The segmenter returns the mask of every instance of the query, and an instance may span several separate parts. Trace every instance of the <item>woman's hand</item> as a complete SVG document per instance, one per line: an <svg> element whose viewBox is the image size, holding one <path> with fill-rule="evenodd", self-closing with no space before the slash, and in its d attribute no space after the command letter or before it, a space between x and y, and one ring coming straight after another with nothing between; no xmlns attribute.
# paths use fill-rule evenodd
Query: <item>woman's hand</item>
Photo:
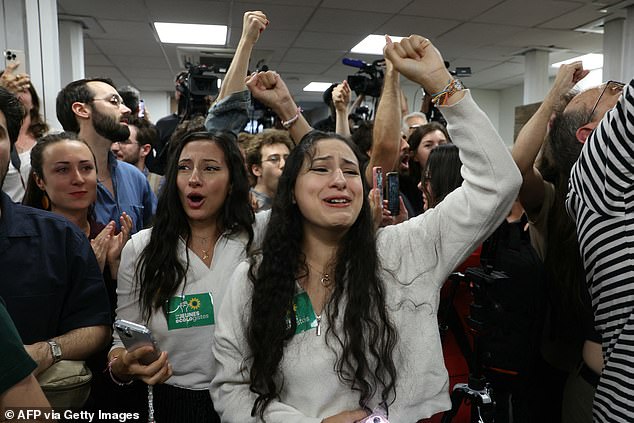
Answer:
<svg viewBox="0 0 634 423"><path fill-rule="evenodd" d="M168 354L164 351L160 354L159 358L150 364L146 365L142 364L140 360L153 354L154 347L150 346L145 346L130 352L123 348L119 348L112 351L110 355L110 361L115 357L119 357L112 362L111 371L118 380L125 381L135 378L139 379L149 385L154 385L162 383L169 379L172 374L172 367L168 360Z"/></svg>
<svg viewBox="0 0 634 423"><path fill-rule="evenodd" d="M19 63L13 62L8 64L1 77L0 78L0 85L15 94L25 91L30 87L30 77L25 74L20 74L14 75L14 70L18 67Z"/></svg>
<svg viewBox="0 0 634 423"><path fill-rule="evenodd" d="M130 216L123 212L120 218L121 231L116 236L112 233L108 244L107 257L107 262L109 266L112 277L116 278L120 261L121 252L127 241L129 240L133 222Z"/></svg>
<svg viewBox="0 0 634 423"><path fill-rule="evenodd" d="M367 411L360 409L356 410L351 410L345 411L335 415L329 417L322 420L322 423L355 423L360 421L369 415Z"/></svg>
<svg viewBox="0 0 634 423"><path fill-rule="evenodd" d="M114 230L114 222L110 221L95 238L91 240L91 246L96 257L101 271L103 273L107 259L108 252L109 248L109 244Z"/></svg>

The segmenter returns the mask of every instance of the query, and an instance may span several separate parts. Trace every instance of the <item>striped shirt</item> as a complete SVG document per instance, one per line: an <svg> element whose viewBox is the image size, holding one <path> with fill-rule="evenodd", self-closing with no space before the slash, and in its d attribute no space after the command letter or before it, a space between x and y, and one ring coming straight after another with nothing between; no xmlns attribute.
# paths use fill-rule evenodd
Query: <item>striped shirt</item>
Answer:
<svg viewBox="0 0 634 423"><path fill-rule="evenodd" d="M595 394L593 412L595 422L634 422L634 79L626 87L615 108L609 111L589 137L571 174L567 205L570 214L576 220L579 243L586 272L586 279L591 296L596 328L601 335L604 360L604 369Z"/></svg>

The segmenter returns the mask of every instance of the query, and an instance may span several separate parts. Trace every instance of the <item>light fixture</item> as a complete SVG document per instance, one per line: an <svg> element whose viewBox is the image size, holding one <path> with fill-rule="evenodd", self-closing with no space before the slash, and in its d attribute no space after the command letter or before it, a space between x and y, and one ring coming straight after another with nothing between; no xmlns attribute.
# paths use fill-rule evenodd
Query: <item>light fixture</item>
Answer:
<svg viewBox="0 0 634 423"><path fill-rule="evenodd" d="M603 54L587 54L580 56L576 57L563 61L558 62L551 65L553 67L558 68L562 65L571 63L577 61L582 61L584 69L592 70L602 68L603 66Z"/></svg>
<svg viewBox="0 0 634 423"><path fill-rule="evenodd" d="M367 54L378 55L383 55L383 49L386 43L384 35L370 34L350 50L353 53ZM390 37L394 43L400 41L405 37L395 36L390 36Z"/></svg>
<svg viewBox="0 0 634 423"><path fill-rule="evenodd" d="M303 88L303 91L314 92L323 92L327 89L332 85L330 82L311 82Z"/></svg>
<svg viewBox="0 0 634 423"><path fill-rule="evenodd" d="M155 22L154 26L162 43L170 43L204 45L222 45L226 44L227 30L227 26L223 25L184 24L180 23L175 23Z"/></svg>

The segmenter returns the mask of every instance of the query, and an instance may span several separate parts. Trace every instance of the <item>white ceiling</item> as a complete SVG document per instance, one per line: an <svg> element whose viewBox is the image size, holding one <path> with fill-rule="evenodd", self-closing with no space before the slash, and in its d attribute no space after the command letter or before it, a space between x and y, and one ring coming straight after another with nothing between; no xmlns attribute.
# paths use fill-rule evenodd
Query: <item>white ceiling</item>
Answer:
<svg viewBox="0 0 634 423"><path fill-rule="evenodd" d="M619 7L610 7L625 2L617 0L383 0L264 0L248 2L193 0L110 0L104 1L58 0L58 13L66 18L79 19L84 23L86 76L110 76L118 85L132 85L143 91L173 91L173 78L183 67L175 45L160 44L151 23L155 21L192 23L224 24L230 26L227 47L235 48L241 33L243 13L248 10L263 10L271 22L259 40L255 54L257 60L264 58L269 68L280 72L298 101L321 101L321 93L306 93L301 90L310 81L330 82L341 80L356 70L341 63L343 57L359 58L370 62L379 56L351 54L350 49L370 33L404 36L417 33L430 38L450 63L452 68L470 66L474 75L464 80L470 88L501 89L523 82L524 60L518 53L530 47L545 47L557 50L551 56L551 63L582 54L602 52L602 34L574 31L578 27L623 13Z"/></svg>

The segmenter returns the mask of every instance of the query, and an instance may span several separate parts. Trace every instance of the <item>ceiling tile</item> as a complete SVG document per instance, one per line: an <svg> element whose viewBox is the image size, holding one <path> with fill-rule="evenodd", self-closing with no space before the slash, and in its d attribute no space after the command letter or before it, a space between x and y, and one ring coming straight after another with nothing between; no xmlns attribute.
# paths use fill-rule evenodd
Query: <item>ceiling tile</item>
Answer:
<svg viewBox="0 0 634 423"><path fill-rule="evenodd" d="M411 1L409 0L391 0L387 1L383 0L366 0L362 1L354 0L324 0L320 6L327 8L344 9L362 11L393 13L397 13Z"/></svg>
<svg viewBox="0 0 634 423"><path fill-rule="evenodd" d="M528 27L532 27L547 21L551 20L553 16L560 16L582 7L578 2L549 0L508 0L472 19L475 22L492 23L506 25L514 25Z"/></svg>
<svg viewBox="0 0 634 423"><path fill-rule="evenodd" d="M414 34L422 35L428 38L432 38L444 33L459 25L462 21L436 18L428 18L417 16L413 16L397 15L381 26L377 32L380 34L387 34L401 36L408 36Z"/></svg>
<svg viewBox="0 0 634 423"><path fill-rule="evenodd" d="M366 35L342 34L337 34L320 32L302 31L292 47L322 48L333 48L342 51L348 51L363 39Z"/></svg>
<svg viewBox="0 0 634 423"><path fill-rule="evenodd" d="M500 2L500 0L444 0L439 8L439 3L435 0L417 0L412 2L400 12L401 14L462 20L469 20L483 13Z"/></svg>
<svg viewBox="0 0 634 423"><path fill-rule="evenodd" d="M362 39L368 34L370 34L390 19L391 15L383 13L352 11L333 9L318 9L312 17L306 27L307 31L323 31L326 29L330 32L336 33L357 34L363 34Z"/></svg>

